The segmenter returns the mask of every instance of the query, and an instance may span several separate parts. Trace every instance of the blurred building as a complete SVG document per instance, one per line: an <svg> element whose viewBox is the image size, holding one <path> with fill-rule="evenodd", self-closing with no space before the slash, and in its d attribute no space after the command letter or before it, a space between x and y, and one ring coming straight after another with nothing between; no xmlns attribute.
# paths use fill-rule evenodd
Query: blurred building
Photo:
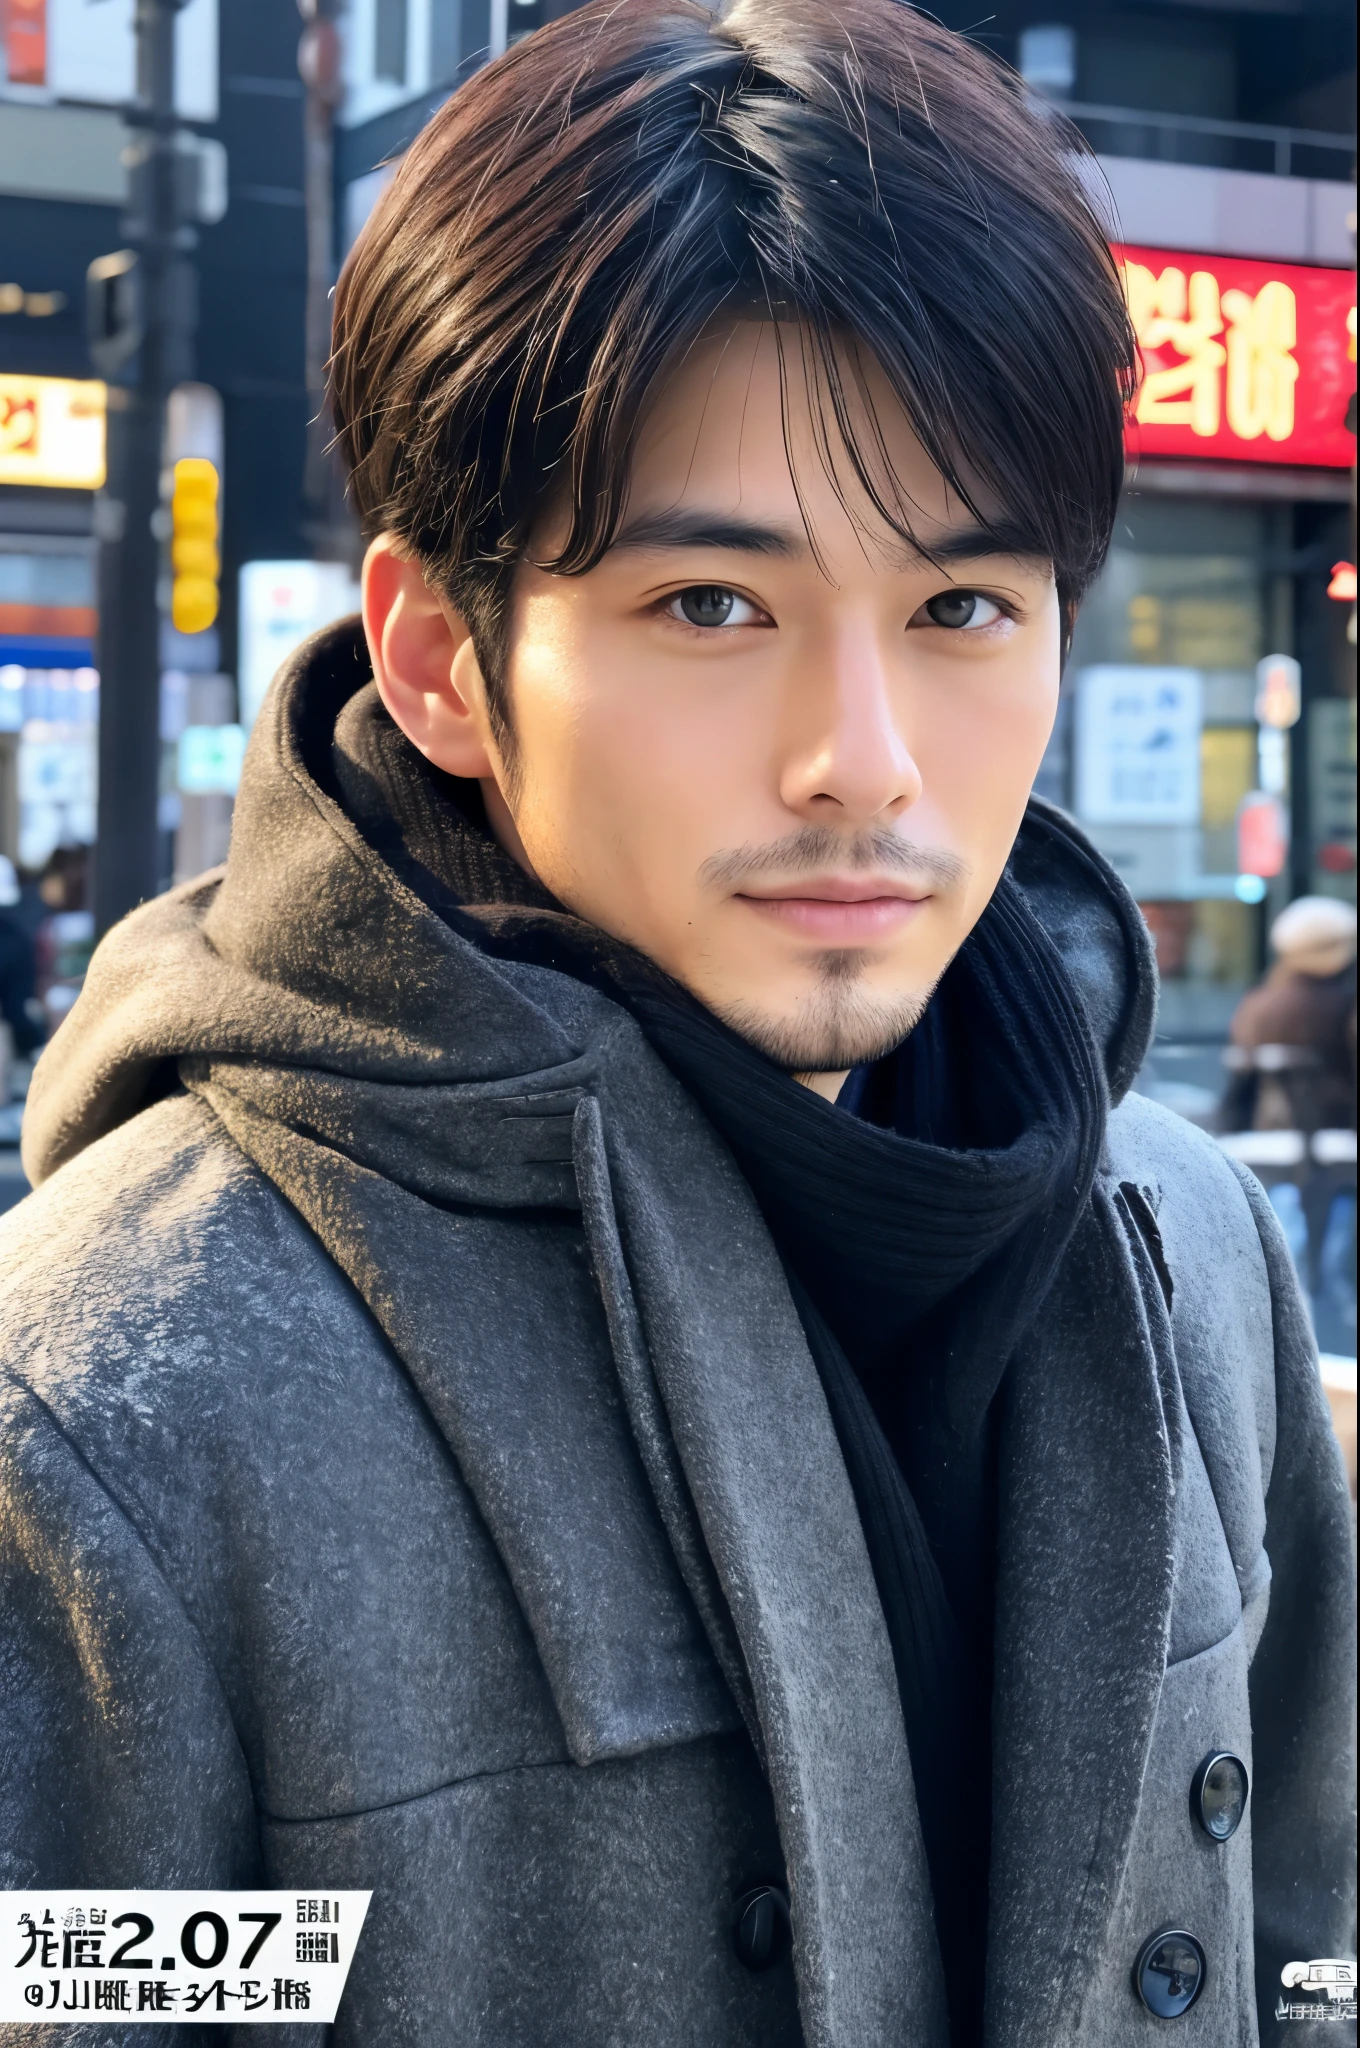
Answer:
<svg viewBox="0 0 1360 2048"><path fill-rule="evenodd" d="M532 30L572 10L576 0L348 0L340 15L344 49L344 95L339 114L336 154L340 237L347 249L391 174L391 165L464 76Z"/></svg>
<svg viewBox="0 0 1360 2048"><path fill-rule="evenodd" d="M1107 570L1082 612L1041 788L1076 810L1143 902L1163 971L1162 1037L1220 1038L1239 994L1261 969L1267 916L1300 892L1355 897L1355 610L1335 565L1355 561L1351 506L1355 453L1355 50L1352 12L1328 0L1076 5L1051 13L1004 3L981 32L1085 132L1101 159L1100 200L1122 252L1148 377L1130 436L1131 477ZM1275 654L1298 661L1298 706L1276 698L1263 707L1285 725L1258 725L1262 660Z"/></svg>
<svg viewBox="0 0 1360 2048"><path fill-rule="evenodd" d="M118 105L133 89L132 0L25 0L23 7L0 5L0 478L0 587L0 853L41 870L54 850L93 839L97 679L91 665L95 628L94 532L97 476L71 452L71 422L48 431L54 379L71 380L77 410L99 400L85 341L85 276L90 260L123 247L127 178ZM302 359L306 248L303 182L302 86L297 67L299 17L280 0L189 0L177 24L177 107L208 163L198 245L197 375L223 397L223 607L207 651L210 668L231 677L237 668L235 578L247 558L305 554L303 483L308 408ZM179 816L174 740L184 717L185 678L166 692L163 821L168 837ZM24 462L37 407L42 460Z"/></svg>
<svg viewBox="0 0 1360 2048"><path fill-rule="evenodd" d="M1088 0L1049 12L1035 0L1004 0L983 23L950 0L942 16L992 46L1086 134L1099 155L1095 195L1119 249L1149 371L1130 441L1131 478L1108 568L1082 614L1040 788L1079 813L1143 902L1164 972L1163 1034L1214 1039L1261 964L1265 919L1294 893L1355 894L1354 610L1335 565L1353 561L1354 328L1354 33L1341 0L1152 0L1119 6ZM198 375L225 399L223 608L215 668L239 683L245 724L274 662L303 631L352 602L352 581L307 476L307 204L332 274L412 137L462 78L570 0L347 0L339 9L341 85L322 138L334 185L317 208L317 114L298 77L299 12L287 0L189 0L180 24L183 116L208 147L225 145L222 214L201 226ZM76 461L89 372L82 331L83 272L91 257L120 246L121 128L112 104L129 89L105 38L127 32L132 0L28 0L1 12L8 80L0 90L0 373L78 380L67 394L66 455ZM0 484L0 851L23 859L92 828L92 488L87 481ZM1259 664L1272 655L1298 662L1298 719L1261 732ZM166 690L167 823L177 803L172 741L206 687L182 676Z"/></svg>

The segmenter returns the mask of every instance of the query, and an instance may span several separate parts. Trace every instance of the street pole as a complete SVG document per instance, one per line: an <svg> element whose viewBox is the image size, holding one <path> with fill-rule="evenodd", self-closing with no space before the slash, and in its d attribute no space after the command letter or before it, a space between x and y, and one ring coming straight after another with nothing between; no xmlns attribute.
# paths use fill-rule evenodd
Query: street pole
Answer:
<svg viewBox="0 0 1360 2048"><path fill-rule="evenodd" d="M330 460L328 455L327 382L331 319L330 293L334 280L334 118L341 91L339 39L334 17L338 0L298 0L305 24L299 41L298 68L304 87L304 186L307 247L307 275L304 346L305 379L310 409L304 490L314 522L324 525L329 511Z"/></svg>
<svg viewBox="0 0 1360 2048"><path fill-rule="evenodd" d="M307 514L304 530L316 558L354 564L359 550L356 525L345 504L343 479L331 445L332 431L327 382L331 339L331 293L335 280L334 135L337 110L343 98L340 40L336 21L341 0L297 0L304 23L298 50L298 71L304 85L304 183L307 244L307 282L305 324L305 374L309 411L303 493Z"/></svg>
<svg viewBox="0 0 1360 2048"><path fill-rule="evenodd" d="M97 841L94 864L94 916L99 935L161 886L158 811L160 747L160 616L156 594L161 560L157 531L166 401L173 385L192 376L195 277L188 255L197 239L187 219L185 159L177 149L174 95L175 18L184 0L136 0L136 99L124 112L130 135L130 205L123 223L134 261L107 257L91 268L92 296L100 267L123 263L127 283L120 310L134 326L103 320L104 354L92 336L95 366L124 380L109 382L107 481L94 515L98 548L98 665L100 680Z"/></svg>

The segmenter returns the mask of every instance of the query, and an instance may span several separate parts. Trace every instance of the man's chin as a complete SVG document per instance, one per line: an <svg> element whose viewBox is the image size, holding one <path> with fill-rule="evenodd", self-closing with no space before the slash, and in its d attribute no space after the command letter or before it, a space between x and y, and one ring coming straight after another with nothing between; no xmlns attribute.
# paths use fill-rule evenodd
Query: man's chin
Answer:
<svg viewBox="0 0 1360 2048"><path fill-rule="evenodd" d="M787 1007L774 1007L754 995L737 995L723 1001L707 1000L720 1019L774 1063L792 1073L836 1073L879 1059L894 1050L916 1027L934 992L934 985L921 989L887 991L865 987L863 955L829 954L814 987Z"/></svg>

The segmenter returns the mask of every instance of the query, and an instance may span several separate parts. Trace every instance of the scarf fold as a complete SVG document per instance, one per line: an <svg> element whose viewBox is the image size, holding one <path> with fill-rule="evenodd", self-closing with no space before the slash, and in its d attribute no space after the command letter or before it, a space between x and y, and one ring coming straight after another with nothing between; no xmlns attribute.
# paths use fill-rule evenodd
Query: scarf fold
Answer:
<svg viewBox="0 0 1360 2048"><path fill-rule="evenodd" d="M1108 1089L1101 1055L1060 954L1009 874L944 976L916 1030L889 1057L853 1074L836 1106L803 1088L639 954L566 912L490 838L476 789L433 772L385 716L372 685L350 700L337 723L330 764L338 794L357 826L429 907L490 952L580 977L622 1003L727 1141L762 1211L785 1266L849 1473L893 1651L950 1999L954 2048L980 2039L982 1972L976 1967L987 1902L997 1394L1009 1359L1037 1316L1088 1201L1103 1144Z"/></svg>

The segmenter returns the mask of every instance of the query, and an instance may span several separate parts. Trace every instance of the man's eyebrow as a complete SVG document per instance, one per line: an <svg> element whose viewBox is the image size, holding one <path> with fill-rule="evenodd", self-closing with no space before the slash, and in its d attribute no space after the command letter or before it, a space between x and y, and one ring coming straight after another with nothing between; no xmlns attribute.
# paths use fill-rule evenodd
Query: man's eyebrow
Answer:
<svg viewBox="0 0 1360 2048"><path fill-rule="evenodd" d="M919 547L920 558L944 566L960 561L1002 557L1052 567L1051 557L1031 530L1003 519L986 526L973 523L949 529Z"/></svg>
<svg viewBox="0 0 1360 2048"><path fill-rule="evenodd" d="M624 524L611 544L610 552L676 548L706 548L793 559L807 558L812 551L802 528L694 508L665 510L642 514ZM999 557L1050 566L1049 558L1030 530L1003 519L987 526L972 522L952 528L914 546L903 537L900 543L906 563L929 563L944 568L956 562Z"/></svg>
<svg viewBox="0 0 1360 2048"><path fill-rule="evenodd" d="M610 551L673 548L709 548L791 558L802 557L810 552L805 534L798 528L761 522L734 515L706 511L674 509L643 514L625 524L613 540Z"/></svg>

